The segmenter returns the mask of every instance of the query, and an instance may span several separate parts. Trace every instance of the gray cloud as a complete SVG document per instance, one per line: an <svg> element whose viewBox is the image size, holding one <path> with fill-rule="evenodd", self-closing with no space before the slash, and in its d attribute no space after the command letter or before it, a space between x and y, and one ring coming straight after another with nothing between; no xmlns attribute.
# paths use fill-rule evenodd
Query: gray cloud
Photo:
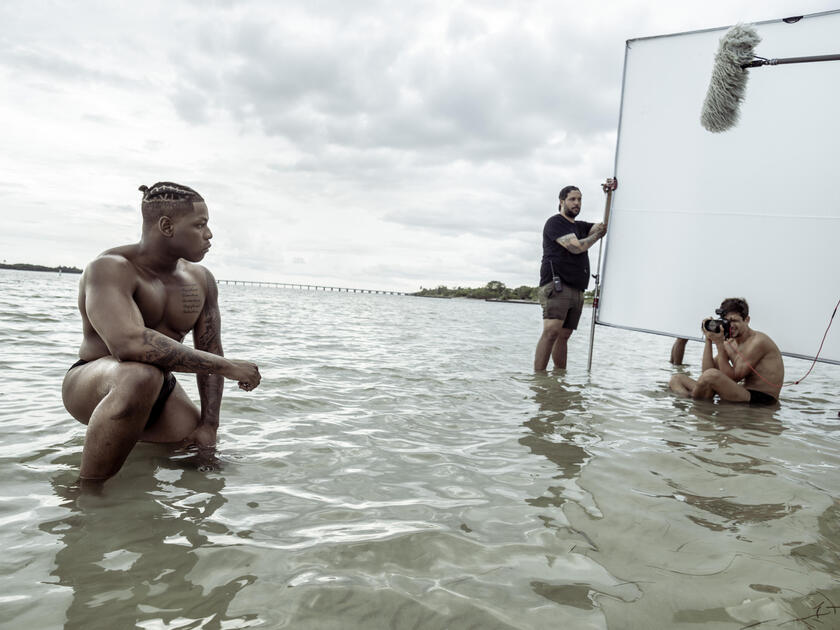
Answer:
<svg viewBox="0 0 840 630"><path fill-rule="evenodd" d="M13 45L0 41L0 64L13 70L20 80L29 81L36 77L41 78L45 77L60 83L89 82L120 86L134 85L138 83L138 79L127 73L106 67L99 58L69 50L48 40L35 40Z"/></svg>
<svg viewBox="0 0 840 630"><path fill-rule="evenodd" d="M87 0L42 4L21 0L0 2L0 74L8 87L0 96L5 141L13 149L0 155L0 211L9 220L0 237L4 251L33 256L24 262L81 265L103 249L138 237L137 185L163 179L181 181L199 189L210 204L216 244L207 264L231 277L283 280L289 274L301 280L410 288L422 284L483 284L494 278L513 286L536 281L542 223L556 209L558 188L572 182L584 188L584 220L598 220L603 199L597 184L612 171L625 39L832 8L823 0L771 0L762 5L760 16L747 0L710 0L697 6L655 0L633 3L615 0L586 4L571 0L471 0L454 4L444 0L311 0L305 3L264 0L195 0L188 2L109 3Z"/></svg>
<svg viewBox="0 0 840 630"><path fill-rule="evenodd" d="M192 122L206 121L209 108L219 108L235 118L255 120L269 134L285 137L316 156L332 145L361 149L389 149L418 153L432 152L438 160L464 159L478 161L528 157L553 131L565 129L584 136L615 126L618 99L614 80L607 82L580 53L558 54L557 40L566 42L573 51L577 45L574 32L555 25L543 40L513 23L498 33L488 33L483 20L463 11L448 16L444 35L425 39L421 21L385 21L365 10L342 23L334 16L319 15L302 33L292 23L269 16L203 24L200 55L184 55L176 61L186 79L177 84L172 98L178 112ZM620 60L622 50L616 49L599 55Z"/></svg>

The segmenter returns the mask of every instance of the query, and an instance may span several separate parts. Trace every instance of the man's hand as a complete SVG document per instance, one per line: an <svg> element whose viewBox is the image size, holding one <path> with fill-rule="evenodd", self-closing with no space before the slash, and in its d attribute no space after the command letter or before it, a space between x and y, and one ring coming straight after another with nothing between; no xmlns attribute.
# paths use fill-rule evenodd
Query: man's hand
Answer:
<svg viewBox="0 0 840 630"><path fill-rule="evenodd" d="M734 362L737 358L739 354L738 349L739 346L737 341L734 339L727 339L724 343L724 347L726 351L729 358Z"/></svg>
<svg viewBox="0 0 840 630"><path fill-rule="evenodd" d="M611 191L615 191L617 188L617 179L613 178L608 178L605 183L601 185L604 193Z"/></svg>
<svg viewBox="0 0 840 630"><path fill-rule="evenodd" d="M607 225L604 223L598 223L593 226L591 233L602 237L606 234L607 230Z"/></svg>
<svg viewBox="0 0 840 630"><path fill-rule="evenodd" d="M249 361L232 359L228 359L232 367L223 375L227 378L238 381L239 387L246 391L251 391L259 385L261 380L261 376L257 365Z"/></svg>
<svg viewBox="0 0 840 630"><path fill-rule="evenodd" d="M204 450L214 450L216 443L216 429L208 424L200 424L182 441L181 448L186 449L190 447L197 447L199 451Z"/></svg>
<svg viewBox="0 0 840 630"><path fill-rule="evenodd" d="M216 429L208 424L201 424L191 434L184 439L181 445L181 449L185 451L190 451L195 453L194 461L198 470L205 472L213 472L221 469L221 462L216 456Z"/></svg>

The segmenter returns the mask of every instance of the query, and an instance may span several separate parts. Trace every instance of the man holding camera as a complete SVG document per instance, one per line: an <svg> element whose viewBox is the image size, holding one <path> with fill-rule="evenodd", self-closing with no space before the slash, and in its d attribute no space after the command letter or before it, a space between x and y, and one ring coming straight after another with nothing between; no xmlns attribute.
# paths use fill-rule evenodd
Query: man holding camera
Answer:
<svg viewBox="0 0 840 630"><path fill-rule="evenodd" d="M543 253L540 276L539 298L543 308L544 327L536 349L534 367L536 371L545 371L550 355L556 368L565 369L567 358L567 341L577 327L582 311L584 301L583 292L587 289L590 275L588 249L606 234L606 225L602 223L595 224L575 220L581 210L582 196L577 186L566 186L559 193L559 213L549 218L543 229Z"/></svg>
<svg viewBox="0 0 840 630"><path fill-rule="evenodd" d="M784 366L780 351L770 337L749 327L749 308L746 300L739 298L726 298L716 312L721 319L708 318L703 320L701 329L705 337L705 343L702 362L703 373L696 382L685 374L675 374L670 380L670 388L678 394L696 399L711 399L717 394L721 400L754 404L776 404L784 377Z"/></svg>

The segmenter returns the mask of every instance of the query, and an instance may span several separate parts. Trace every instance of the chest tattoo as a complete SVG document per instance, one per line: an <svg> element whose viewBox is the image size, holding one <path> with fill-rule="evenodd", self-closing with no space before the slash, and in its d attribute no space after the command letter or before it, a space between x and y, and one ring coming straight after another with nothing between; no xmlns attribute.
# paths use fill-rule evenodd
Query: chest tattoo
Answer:
<svg viewBox="0 0 840 630"><path fill-rule="evenodd" d="M199 287L196 285L181 286L183 313L196 313L200 312L202 304L202 298L200 294Z"/></svg>

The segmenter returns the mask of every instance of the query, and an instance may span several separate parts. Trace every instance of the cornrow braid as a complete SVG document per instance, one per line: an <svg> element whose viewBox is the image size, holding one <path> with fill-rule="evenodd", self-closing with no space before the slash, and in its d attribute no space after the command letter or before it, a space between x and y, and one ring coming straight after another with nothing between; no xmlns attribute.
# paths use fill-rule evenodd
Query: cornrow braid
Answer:
<svg viewBox="0 0 840 630"><path fill-rule="evenodd" d="M204 202L203 197L194 190L186 186L170 182L157 182L150 188L144 185L138 188L143 194L141 205L141 209L144 225L150 225L156 223L164 216L174 217L187 212L191 211L195 202Z"/></svg>
<svg viewBox="0 0 840 630"><path fill-rule="evenodd" d="M194 190L186 186L170 182L157 182L150 188L144 185L140 186L139 189L143 194L142 202L145 203L159 201L203 201L203 198Z"/></svg>

